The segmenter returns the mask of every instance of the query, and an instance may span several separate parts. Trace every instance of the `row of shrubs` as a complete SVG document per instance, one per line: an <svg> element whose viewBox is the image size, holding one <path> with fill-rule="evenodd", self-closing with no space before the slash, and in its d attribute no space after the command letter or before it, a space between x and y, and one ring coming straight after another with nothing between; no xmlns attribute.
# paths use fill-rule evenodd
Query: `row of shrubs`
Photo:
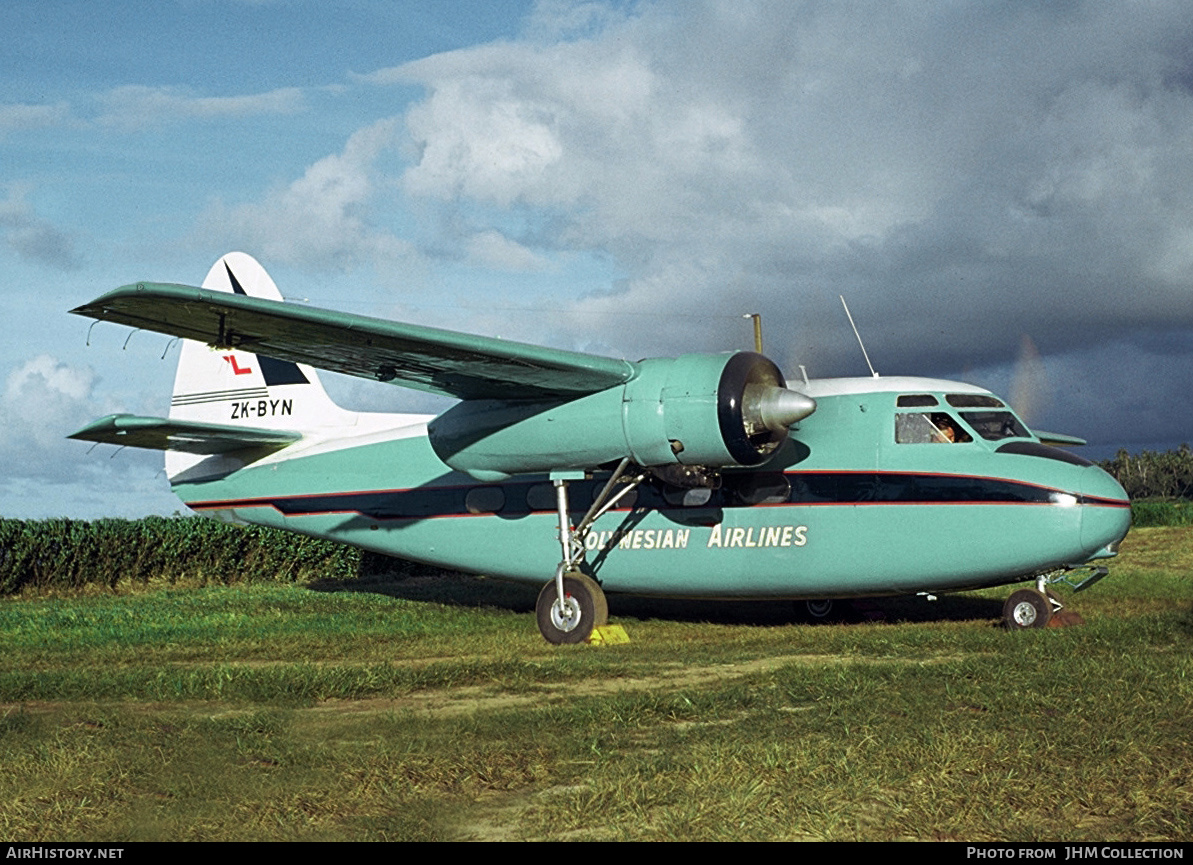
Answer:
<svg viewBox="0 0 1193 865"><path fill-rule="evenodd" d="M1158 501L1154 500L1132 501L1132 525L1138 527L1175 526L1193 526L1193 501L1187 500Z"/></svg>
<svg viewBox="0 0 1193 865"><path fill-rule="evenodd" d="M152 581L190 585L221 584L260 581L300 581L372 576L400 569L404 563L342 544L263 527L237 527L207 519L151 517L139 520L104 519L92 522L64 519L30 521L0 519L0 596L28 589L76 588L88 585L115 587Z"/></svg>

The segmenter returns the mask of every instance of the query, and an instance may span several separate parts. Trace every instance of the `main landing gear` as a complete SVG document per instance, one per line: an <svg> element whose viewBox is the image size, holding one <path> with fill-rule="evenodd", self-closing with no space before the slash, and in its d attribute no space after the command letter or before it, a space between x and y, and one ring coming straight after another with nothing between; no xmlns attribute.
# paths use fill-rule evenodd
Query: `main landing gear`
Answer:
<svg viewBox="0 0 1193 865"><path fill-rule="evenodd" d="M832 599L807 600L805 606L808 616L812 619L818 621L823 621L828 619L833 613L834 607L834 603Z"/></svg>
<svg viewBox="0 0 1193 865"><path fill-rule="evenodd" d="M607 601L602 590L595 580L580 571L568 571L562 578L564 588L563 603L559 602L557 581L548 582L540 592L536 606L536 614L539 630L547 641L554 644L573 644L587 641L594 629L607 623L608 615Z"/></svg>
<svg viewBox="0 0 1193 865"><path fill-rule="evenodd" d="M1107 575L1108 569L1103 566L1086 566L1082 568L1070 568L1037 577L1036 587L1017 590L1010 595L1003 607L1003 622L1009 630L1043 628L1083 624L1084 620L1076 612L1065 609L1058 596L1047 587L1053 583L1064 582L1076 592L1084 590ZM1068 575L1077 570L1088 570L1090 574L1078 583L1071 582Z"/></svg>
<svg viewBox="0 0 1193 865"><path fill-rule="evenodd" d="M645 470L623 481L631 460L624 459L610 477L579 524L572 529L569 518L568 481L584 478L583 472L552 472L552 480L555 485L562 559L556 569L555 578L543 587L536 604L536 616L540 633L551 644L572 644L587 641L594 629L606 624L608 616L607 601L599 583L581 570L585 562L586 550L585 540L593 523L639 485L649 475ZM614 494L614 489L620 482L623 487Z"/></svg>

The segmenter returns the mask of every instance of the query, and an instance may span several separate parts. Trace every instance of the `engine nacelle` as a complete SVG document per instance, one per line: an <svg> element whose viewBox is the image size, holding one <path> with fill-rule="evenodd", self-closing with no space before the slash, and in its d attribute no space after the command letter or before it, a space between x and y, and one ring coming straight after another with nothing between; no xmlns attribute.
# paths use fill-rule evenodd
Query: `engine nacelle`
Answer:
<svg viewBox="0 0 1193 865"><path fill-rule="evenodd" d="M513 474L586 469L627 457L643 467L679 464L721 467L759 465L785 441L790 426L815 411L814 400L787 387L775 363L758 354L742 352L732 354L696 354L643 360L635 364L635 375L627 383L569 401L521 402L469 399L448 410L428 424L431 447L447 465L483 480L500 480Z"/></svg>

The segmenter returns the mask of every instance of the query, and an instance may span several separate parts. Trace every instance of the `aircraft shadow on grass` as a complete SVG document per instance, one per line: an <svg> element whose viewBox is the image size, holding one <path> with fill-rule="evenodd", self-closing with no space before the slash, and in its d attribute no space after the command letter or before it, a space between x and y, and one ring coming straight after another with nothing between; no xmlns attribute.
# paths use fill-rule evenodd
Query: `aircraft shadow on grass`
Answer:
<svg viewBox="0 0 1193 865"><path fill-rule="evenodd" d="M919 595L836 601L828 615L820 618L811 614L803 601L775 600L741 600L737 601L658 598L610 594L608 598L610 616L619 624L640 623L654 619L671 621L753 626L777 626L789 624L835 625L874 623L897 624L988 620L1001 627L1002 601L970 595L942 595L932 602ZM457 572L433 572L416 575L385 575L358 580L320 580L307 587L318 592L367 592L410 601L436 603L458 607L491 608L526 614L536 609L536 588L507 580L479 578Z"/></svg>

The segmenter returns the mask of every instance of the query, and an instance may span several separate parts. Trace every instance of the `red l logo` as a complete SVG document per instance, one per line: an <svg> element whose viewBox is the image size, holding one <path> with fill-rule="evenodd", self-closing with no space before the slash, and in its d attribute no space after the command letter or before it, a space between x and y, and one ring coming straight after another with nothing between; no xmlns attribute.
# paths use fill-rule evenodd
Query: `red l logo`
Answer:
<svg viewBox="0 0 1193 865"><path fill-rule="evenodd" d="M224 360L230 363L231 366L235 375L252 374L251 366L242 368L238 366L236 359L234 355L222 355Z"/></svg>

